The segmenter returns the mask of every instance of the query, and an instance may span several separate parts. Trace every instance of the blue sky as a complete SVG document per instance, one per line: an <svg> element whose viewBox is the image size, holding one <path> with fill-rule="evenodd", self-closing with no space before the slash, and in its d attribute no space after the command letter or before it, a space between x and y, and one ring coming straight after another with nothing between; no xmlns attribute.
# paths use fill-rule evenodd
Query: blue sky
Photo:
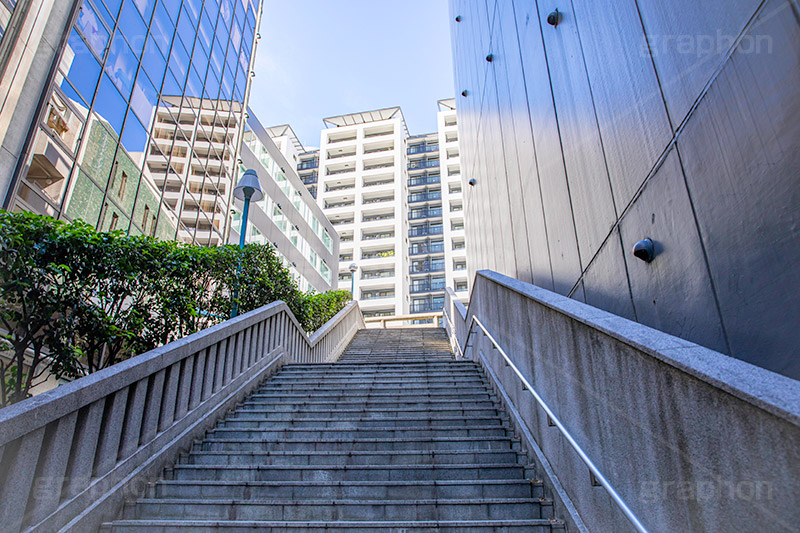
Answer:
<svg viewBox="0 0 800 533"><path fill-rule="evenodd" d="M453 97L454 91L447 0L265 0L250 100L250 106L264 126L289 123L305 146L318 146L322 119L329 116L401 105L411 135L436 131L436 100Z"/></svg>

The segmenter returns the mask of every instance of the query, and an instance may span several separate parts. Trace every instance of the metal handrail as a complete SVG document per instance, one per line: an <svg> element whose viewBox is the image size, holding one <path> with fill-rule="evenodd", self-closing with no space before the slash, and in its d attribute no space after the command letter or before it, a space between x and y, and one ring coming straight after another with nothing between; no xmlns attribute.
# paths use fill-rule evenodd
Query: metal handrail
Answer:
<svg viewBox="0 0 800 533"><path fill-rule="evenodd" d="M528 391L547 414L549 423L558 428L561 433L586 465L599 485L603 486L613 500L636 530L642 533L649 533L609 482L598 469L565 427L528 381L517 368L500 345L478 318L472 314L464 347L469 348L469 340L472 333L474 324L478 325L504 359L507 366L511 367L514 372L523 384L523 389ZM443 314L450 327L461 358L464 358L464 352L455 334L454 324L447 311L443 309Z"/></svg>

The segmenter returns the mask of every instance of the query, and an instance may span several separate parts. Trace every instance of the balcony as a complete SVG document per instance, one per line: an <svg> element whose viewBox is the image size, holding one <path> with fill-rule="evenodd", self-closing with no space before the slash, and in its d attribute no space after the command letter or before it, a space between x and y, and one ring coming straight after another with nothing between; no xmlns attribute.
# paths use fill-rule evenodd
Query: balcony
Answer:
<svg viewBox="0 0 800 533"><path fill-rule="evenodd" d="M301 177L302 181L305 185L313 185L317 183L318 181L318 176L317 172L313 172L312 174L303 176Z"/></svg>
<svg viewBox="0 0 800 533"><path fill-rule="evenodd" d="M467 269L467 267L466 262L456 262L458 263L454 263L453 268L454 271L463 271Z"/></svg>
<svg viewBox="0 0 800 533"><path fill-rule="evenodd" d="M325 192L331 192L345 190L350 190L355 188L355 183L338 184L332 185L326 184L325 188Z"/></svg>
<svg viewBox="0 0 800 533"><path fill-rule="evenodd" d="M316 157L315 159L302 161L299 163L297 168L299 172L300 171L310 169L317 169L319 165L319 161Z"/></svg>
<svg viewBox="0 0 800 533"><path fill-rule="evenodd" d="M394 133L393 127L392 129L375 130L369 131L365 131L364 136L366 138L371 138L381 136L390 135Z"/></svg>
<svg viewBox="0 0 800 533"><path fill-rule="evenodd" d="M392 231L388 232L384 232L368 233L370 234L364 233L362 236L362 240L374 240L388 238L393 238L396 234Z"/></svg>
<svg viewBox="0 0 800 533"><path fill-rule="evenodd" d="M391 174L386 174L384 175L372 176L363 180L363 187L372 187L381 185L392 184L394 183L394 176Z"/></svg>
<svg viewBox="0 0 800 533"><path fill-rule="evenodd" d="M327 209L331 209L352 206L356 205L354 200L344 200L346 201L330 202L326 201L323 206Z"/></svg>
<svg viewBox="0 0 800 533"><path fill-rule="evenodd" d="M410 309L410 313L425 313L441 311L443 308L443 302L438 302L434 303L430 302L416 303L418 302L412 302Z"/></svg>
<svg viewBox="0 0 800 533"><path fill-rule="evenodd" d="M341 151L343 152L329 153L328 155L328 160L335 159L346 157L351 157L356 155L356 152L352 151L345 152Z"/></svg>
<svg viewBox="0 0 800 533"><path fill-rule="evenodd" d="M436 226L410 228L409 233L409 237L418 237L432 235L439 235L443 234L443 226L438 225Z"/></svg>
<svg viewBox="0 0 800 533"><path fill-rule="evenodd" d="M370 222L384 220L394 220L394 216L393 212L388 214L363 215L362 220L364 222Z"/></svg>
<svg viewBox="0 0 800 533"><path fill-rule="evenodd" d="M364 153L366 155L384 152L393 150L395 146L391 145L393 146L389 146L370 148L366 148L365 146Z"/></svg>
<svg viewBox="0 0 800 533"><path fill-rule="evenodd" d="M351 216L351 218L333 219L330 220L330 223L335 226L345 224L349 224L354 222L354 220Z"/></svg>
<svg viewBox="0 0 800 533"><path fill-rule="evenodd" d="M362 200L362 204L372 204L376 203L389 202L394 200L394 196L393 195L391 196L380 197L370 198L365 198Z"/></svg>
<svg viewBox="0 0 800 533"><path fill-rule="evenodd" d="M443 253L444 251L444 243L442 242L432 244L425 244L421 246L411 246L409 250L409 255L413 256L420 255Z"/></svg>
<svg viewBox="0 0 800 533"><path fill-rule="evenodd" d="M390 291L362 291L361 300L391 299L395 297L395 291L394 290Z"/></svg>
<svg viewBox="0 0 800 533"><path fill-rule="evenodd" d="M355 135L351 135L351 136L336 138L332 136L328 138L328 144L340 143L341 142L352 141L356 140L356 136Z"/></svg>
<svg viewBox="0 0 800 533"><path fill-rule="evenodd" d="M409 146L407 150L407 154L411 155L412 154L425 153L434 152L439 150L439 146L437 142L437 144L425 144Z"/></svg>
<svg viewBox="0 0 800 533"><path fill-rule="evenodd" d="M440 177L439 173L430 175L426 173L425 174L409 178L408 181L408 186L411 187L427 185L440 183Z"/></svg>
<svg viewBox="0 0 800 533"><path fill-rule="evenodd" d="M394 162L382 162L384 163L368 164L365 163L363 167L364 171L366 171L384 168L390 168L394 167Z"/></svg>
<svg viewBox="0 0 800 533"><path fill-rule="evenodd" d="M395 257L395 252L393 248L388 250L370 251L363 251L360 259L369 259L388 258Z"/></svg>
<svg viewBox="0 0 800 533"><path fill-rule="evenodd" d="M341 169L335 169L337 170L327 169L326 171L326 175L330 176L334 175L338 175L355 172L355 168L343 168Z"/></svg>
<svg viewBox="0 0 800 533"><path fill-rule="evenodd" d="M430 201L441 200L441 190L436 191L431 191L425 192L413 193L408 196L408 202L413 203Z"/></svg>
<svg viewBox="0 0 800 533"><path fill-rule="evenodd" d="M444 261L440 259L439 261L427 262L416 264L412 262L410 269L410 274L428 273L437 272L441 272L445 270Z"/></svg>
<svg viewBox="0 0 800 533"><path fill-rule="evenodd" d="M408 170L431 168L439 167L440 163L439 159L433 159L429 160L425 159L420 159L422 160L409 161L408 166Z"/></svg>
<svg viewBox="0 0 800 533"><path fill-rule="evenodd" d="M429 218L437 218L442 216L442 211L441 207L437 208L422 210L412 210L409 214L409 220L415 220Z"/></svg>
<svg viewBox="0 0 800 533"><path fill-rule="evenodd" d="M446 282L442 279L441 281L429 282L414 284L411 285L410 289L410 293L413 294L438 291L444 291L446 286Z"/></svg>
<svg viewBox="0 0 800 533"><path fill-rule="evenodd" d="M393 278L395 275L395 271L392 269L390 270L366 271L362 270L361 280L368 280L386 278Z"/></svg>

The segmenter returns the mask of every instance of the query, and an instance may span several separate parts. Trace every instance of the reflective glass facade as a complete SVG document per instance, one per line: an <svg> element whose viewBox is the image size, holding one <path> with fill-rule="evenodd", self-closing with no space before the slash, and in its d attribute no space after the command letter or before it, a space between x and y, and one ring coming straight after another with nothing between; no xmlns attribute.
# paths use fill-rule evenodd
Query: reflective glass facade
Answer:
<svg viewBox="0 0 800 533"><path fill-rule="evenodd" d="M16 0L0 0L0 39L5 33L14 10L16 6Z"/></svg>
<svg viewBox="0 0 800 533"><path fill-rule="evenodd" d="M207 245L222 244L228 230L230 198L237 171L237 151L245 113L250 69L260 10L260 0L84 0L69 34L45 113L36 130L32 148L16 190L14 209L41 212L69 220L80 218L102 230L117 229Z"/></svg>

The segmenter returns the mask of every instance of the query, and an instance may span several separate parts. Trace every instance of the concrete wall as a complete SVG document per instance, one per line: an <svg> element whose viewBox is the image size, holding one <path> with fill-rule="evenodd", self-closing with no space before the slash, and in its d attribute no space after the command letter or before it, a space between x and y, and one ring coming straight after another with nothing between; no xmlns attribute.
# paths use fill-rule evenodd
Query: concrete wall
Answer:
<svg viewBox="0 0 800 533"><path fill-rule="evenodd" d="M800 359L797 354L800 301L795 295L800 282L800 225L800 4L795 0L734 0L719 2L640 0L450 0L455 67L457 97L463 180L477 179L475 187L464 186L470 275L483 268L495 270L791 377L800 379ZM657 242L658 257L649 265L631 255L633 244L647 236ZM557 7L562 16L557 28L547 24L547 15Z"/></svg>
<svg viewBox="0 0 800 533"><path fill-rule="evenodd" d="M489 271L480 271L475 279L467 312L453 304L452 292L444 310L466 356L484 365L507 403L520 435L556 504L555 517L566 519L572 530L624 533L634 530L604 488L591 485L589 470L556 427L550 425L545 412L476 324L468 344L466 336L472 316L476 316L601 472L648 531L653 533L692 532L795 532L800 521L800 484L800 386L799 382L526 283Z"/></svg>

